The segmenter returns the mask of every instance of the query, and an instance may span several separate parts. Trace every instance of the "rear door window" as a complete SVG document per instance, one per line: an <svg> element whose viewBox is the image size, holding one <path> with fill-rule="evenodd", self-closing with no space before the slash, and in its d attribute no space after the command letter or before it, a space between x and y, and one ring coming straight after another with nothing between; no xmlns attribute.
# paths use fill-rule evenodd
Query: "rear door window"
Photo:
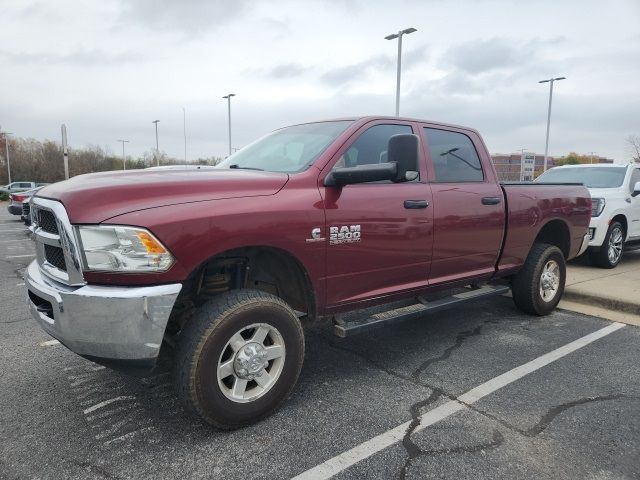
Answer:
<svg viewBox="0 0 640 480"><path fill-rule="evenodd" d="M478 154L472 141L467 135L457 132L425 127L424 130L435 173L435 181L444 183L463 182L482 182L484 178L482 167Z"/></svg>

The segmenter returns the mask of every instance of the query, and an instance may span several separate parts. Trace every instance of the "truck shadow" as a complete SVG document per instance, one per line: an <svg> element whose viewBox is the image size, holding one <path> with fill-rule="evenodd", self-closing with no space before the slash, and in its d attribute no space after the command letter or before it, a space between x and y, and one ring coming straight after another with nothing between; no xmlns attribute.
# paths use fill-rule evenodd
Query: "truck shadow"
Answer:
<svg viewBox="0 0 640 480"><path fill-rule="evenodd" d="M246 440L247 434L258 435L268 423L274 431L286 432L288 428L301 428L297 420L312 405L340 402L347 416L351 409L359 409L357 397L346 399L339 393L347 388L376 390L380 384L393 382L398 401L422 394L429 382L439 383L444 388L451 388L452 378L444 379L473 368L484 359L473 347L475 338L490 330L500 330L516 350L531 343L527 330L531 328L533 318L519 315L508 298L494 298L474 305L473 310L463 308L389 326L357 336L341 339L333 336L329 324L307 325L305 363L297 387L289 400L279 412L259 424L234 432L217 431L183 408L173 388L172 377L173 350L163 347L156 371L150 377L136 378L102 368L84 360L77 358L77 366L69 370L69 379L96 439L107 448L142 443L148 447L164 448L176 442L205 443L218 438L225 442ZM335 413L328 412L325 421L335 421ZM458 389L468 387L463 381ZM456 366L447 366L454 359ZM469 353L459 353L468 348Z"/></svg>

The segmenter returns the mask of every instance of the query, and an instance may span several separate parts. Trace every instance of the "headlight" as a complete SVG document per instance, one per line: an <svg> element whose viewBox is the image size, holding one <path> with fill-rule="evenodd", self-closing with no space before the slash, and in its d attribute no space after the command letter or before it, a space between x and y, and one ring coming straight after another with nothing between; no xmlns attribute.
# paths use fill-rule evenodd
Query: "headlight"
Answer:
<svg viewBox="0 0 640 480"><path fill-rule="evenodd" d="M83 264L85 270L135 273L136 272L159 272L168 270L173 264L174 258L162 244L147 229L124 226L79 226L77 229L82 249Z"/></svg>
<svg viewBox="0 0 640 480"><path fill-rule="evenodd" d="M605 199L603 198L593 198L591 199L592 205L592 211L591 216L593 217L597 217L601 214L604 209L605 205Z"/></svg>

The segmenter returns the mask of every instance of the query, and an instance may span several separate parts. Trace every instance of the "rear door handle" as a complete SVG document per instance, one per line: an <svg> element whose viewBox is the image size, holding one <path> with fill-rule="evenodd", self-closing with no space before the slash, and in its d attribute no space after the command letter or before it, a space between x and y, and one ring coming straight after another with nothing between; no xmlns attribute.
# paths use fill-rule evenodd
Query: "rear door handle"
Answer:
<svg viewBox="0 0 640 480"><path fill-rule="evenodd" d="M427 200L405 200L404 203L404 208L407 209L422 209L426 208L430 205L429 204Z"/></svg>
<svg viewBox="0 0 640 480"><path fill-rule="evenodd" d="M483 197L482 200L482 204L485 205L496 205L500 203L501 202L501 198L497 197Z"/></svg>

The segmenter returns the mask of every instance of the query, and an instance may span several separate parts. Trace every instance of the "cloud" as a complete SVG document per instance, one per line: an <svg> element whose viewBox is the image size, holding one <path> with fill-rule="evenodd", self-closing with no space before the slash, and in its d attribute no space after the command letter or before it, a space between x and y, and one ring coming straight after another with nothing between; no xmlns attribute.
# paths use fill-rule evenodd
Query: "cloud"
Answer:
<svg viewBox="0 0 640 480"><path fill-rule="evenodd" d="M363 76L371 74L382 69L387 69L395 65L395 61L390 57L383 55L376 55L361 62L332 69L328 71L321 76L322 81L334 87L339 87L347 85L357 80L361 80Z"/></svg>
<svg viewBox="0 0 640 480"><path fill-rule="evenodd" d="M16 65L63 65L78 66L99 65L106 66L139 61L145 57L134 52L114 53L111 54L97 49L91 49L87 50L79 50L64 54L39 52L31 53L22 52L18 53L4 51L0 51L0 60L10 62Z"/></svg>
<svg viewBox="0 0 640 480"><path fill-rule="evenodd" d="M180 1L170 0L125 0L122 7L121 20L127 23L133 22L148 28L161 31L166 30L178 31L188 34L195 34L207 32L227 24L231 21L241 16L249 3L247 0L184 0Z"/></svg>
<svg viewBox="0 0 640 480"><path fill-rule="evenodd" d="M296 63L284 63L262 71L264 75L276 79L284 79L299 76L308 72L312 70L312 67L306 67Z"/></svg>
<svg viewBox="0 0 640 480"><path fill-rule="evenodd" d="M473 74L478 74L497 70L510 68L529 63L535 60L539 50L547 45L559 43L563 41L562 37L546 40L534 39L524 43L519 43L510 39L497 37L485 40L476 40L463 43L448 50L443 59L443 64L452 66L460 70Z"/></svg>

